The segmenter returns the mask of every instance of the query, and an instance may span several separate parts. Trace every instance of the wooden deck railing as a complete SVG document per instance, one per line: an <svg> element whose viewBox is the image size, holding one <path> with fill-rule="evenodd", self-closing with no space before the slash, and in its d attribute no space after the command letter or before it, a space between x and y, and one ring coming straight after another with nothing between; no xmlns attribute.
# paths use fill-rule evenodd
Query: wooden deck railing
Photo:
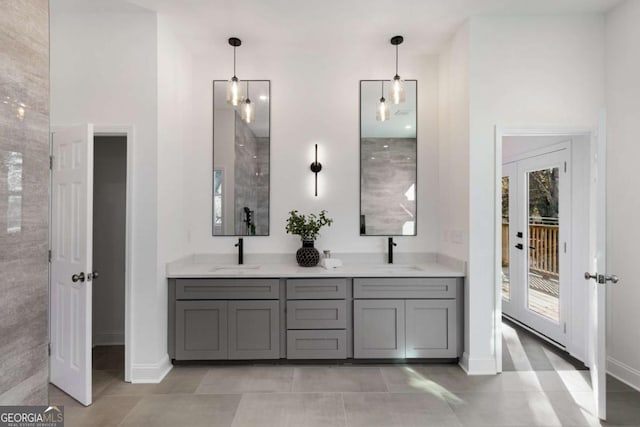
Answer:
<svg viewBox="0 0 640 427"><path fill-rule="evenodd" d="M529 227L529 246L534 247L529 252L529 269L549 278L557 278L559 275L559 225L547 225L531 224ZM509 265L509 223L502 222L502 267Z"/></svg>

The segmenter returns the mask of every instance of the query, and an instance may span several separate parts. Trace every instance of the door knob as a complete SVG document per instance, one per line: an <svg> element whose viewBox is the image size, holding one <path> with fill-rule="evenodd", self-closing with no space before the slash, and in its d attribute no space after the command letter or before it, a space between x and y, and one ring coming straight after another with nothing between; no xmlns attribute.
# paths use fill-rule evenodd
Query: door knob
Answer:
<svg viewBox="0 0 640 427"><path fill-rule="evenodd" d="M72 282L76 283L77 281L84 282L85 280L85 275L82 271L81 273L72 275Z"/></svg>
<svg viewBox="0 0 640 427"><path fill-rule="evenodd" d="M515 245L515 249L516 248L520 250L523 250L524 247L523 244L519 243Z"/></svg>
<svg viewBox="0 0 640 427"><path fill-rule="evenodd" d="M88 279L89 281L93 279L94 280L99 278L99 272L96 270L91 273L88 274Z"/></svg>
<svg viewBox="0 0 640 427"><path fill-rule="evenodd" d="M610 282L614 284L618 283L619 282L619 278L615 275L611 275L593 274L588 273L590 272L585 272L584 276L586 280L594 279L599 284L605 284L606 282Z"/></svg>

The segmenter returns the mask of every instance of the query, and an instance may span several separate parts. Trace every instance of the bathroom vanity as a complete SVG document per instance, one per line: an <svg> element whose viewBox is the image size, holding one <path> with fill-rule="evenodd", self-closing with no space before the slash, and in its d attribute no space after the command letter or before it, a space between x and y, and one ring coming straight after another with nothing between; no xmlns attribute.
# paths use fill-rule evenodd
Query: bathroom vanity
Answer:
<svg viewBox="0 0 640 427"><path fill-rule="evenodd" d="M327 270L319 267L305 268L287 264L239 265L215 265L200 262L183 262L168 268L168 346L170 358L175 361L200 360L331 359L456 359L462 354L463 322L463 283L464 271L433 262L415 265L361 264Z"/></svg>

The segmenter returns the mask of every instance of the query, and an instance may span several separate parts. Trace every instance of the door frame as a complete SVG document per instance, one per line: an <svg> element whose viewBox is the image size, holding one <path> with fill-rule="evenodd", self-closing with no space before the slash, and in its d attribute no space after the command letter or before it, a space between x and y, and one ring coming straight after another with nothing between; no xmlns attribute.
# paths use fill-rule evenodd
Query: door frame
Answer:
<svg viewBox="0 0 640 427"><path fill-rule="evenodd" d="M497 231L501 230L502 192L501 184L502 180L502 146L504 137L531 136L561 136L574 137L579 136L588 137L591 148L596 144L597 127L552 127L546 126L514 127L495 125L494 162L494 203L494 283L494 349L496 357L496 370L499 374L503 371L502 360L502 284L501 279L502 235Z"/></svg>
<svg viewBox="0 0 640 427"><path fill-rule="evenodd" d="M124 338L125 344L124 354L125 358L124 365L124 382L131 382L131 375L133 363L133 318L132 314L133 300L132 284L134 275L133 252L133 237L134 233L133 212L134 199L133 194L133 185L135 134L135 127L131 125L94 125L94 136L117 136L126 138L126 173L126 210L125 233L125 322ZM51 237L51 200L49 206L49 250L52 246ZM55 125L50 127L50 135L56 131L73 125ZM51 286L51 277L49 277L49 289ZM51 154L51 139L50 141L50 156Z"/></svg>

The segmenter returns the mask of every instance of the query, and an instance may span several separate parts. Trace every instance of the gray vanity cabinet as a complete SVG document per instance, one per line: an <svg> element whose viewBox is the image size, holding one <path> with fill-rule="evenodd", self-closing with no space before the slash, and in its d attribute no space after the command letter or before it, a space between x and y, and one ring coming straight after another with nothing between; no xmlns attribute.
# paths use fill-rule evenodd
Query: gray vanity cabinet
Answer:
<svg viewBox="0 0 640 427"><path fill-rule="evenodd" d="M169 279L169 316L168 345L170 359L183 360L268 359L278 359L280 355L280 279L251 279L217 278L215 279Z"/></svg>
<svg viewBox="0 0 640 427"><path fill-rule="evenodd" d="M354 358L405 358L405 300L354 300Z"/></svg>
<svg viewBox="0 0 640 427"><path fill-rule="evenodd" d="M360 359L373 358L459 358L462 321L460 317L462 297L462 286L461 279L453 278L359 278L354 280L354 358Z"/></svg>
<svg viewBox="0 0 640 427"><path fill-rule="evenodd" d="M182 360L208 360L227 359L228 355L227 344L227 301L205 301L176 301L176 308L176 349L176 358Z"/></svg>

